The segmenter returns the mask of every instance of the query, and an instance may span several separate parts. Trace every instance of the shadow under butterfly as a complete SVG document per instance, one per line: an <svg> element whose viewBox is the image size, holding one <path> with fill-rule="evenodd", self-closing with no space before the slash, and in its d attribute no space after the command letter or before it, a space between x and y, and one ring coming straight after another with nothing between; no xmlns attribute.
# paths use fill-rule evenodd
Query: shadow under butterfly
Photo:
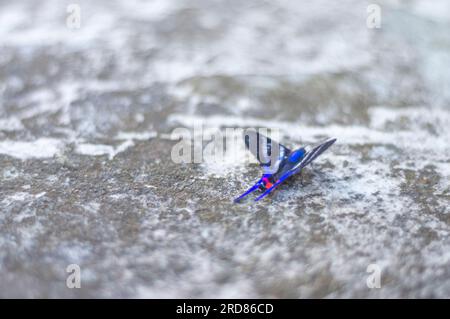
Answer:
<svg viewBox="0 0 450 319"><path fill-rule="evenodd" d="M240 196L233 200L236 204L249 194L257 190L264 192L258 196L254 201L258 201L266 196L287 179L291 176L298 173L331 146L336 140L336 138L331 138L324 141L318 145L311 147L302 147L293 151L254 130L247 130L244 137L246 147L257 159L264 171L262 177L253 186Z"/></svg>

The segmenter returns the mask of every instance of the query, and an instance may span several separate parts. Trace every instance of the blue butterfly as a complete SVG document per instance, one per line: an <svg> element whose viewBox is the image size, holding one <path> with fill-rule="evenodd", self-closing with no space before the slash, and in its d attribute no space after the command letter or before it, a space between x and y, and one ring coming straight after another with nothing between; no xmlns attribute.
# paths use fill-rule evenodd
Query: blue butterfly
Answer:
<svg viewBox="0 0 450 319"><path fill-rule="evenodd" d="M244 193L234 200L237 204L246 196L256 190L264 191L254 201L258 201L269 194L289 177L300 172L305 166L309 164L332 145L336 140L336 138L331 138L308 150L304 147L292 151L283 145L278 143L267 137L253 130L247 130L245 133L245 145L257 159L260 164L263 168L264 172L260 180Z"/></svg>

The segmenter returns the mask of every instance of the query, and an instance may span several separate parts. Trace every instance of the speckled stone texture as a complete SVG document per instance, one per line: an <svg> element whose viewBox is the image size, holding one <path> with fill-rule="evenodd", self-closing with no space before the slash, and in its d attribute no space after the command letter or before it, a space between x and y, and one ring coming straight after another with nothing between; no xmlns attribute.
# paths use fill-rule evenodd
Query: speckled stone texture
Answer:
<svg viewBox="0 0 450 319"><path fill-rule="evenodd" d="M382 18L379 30L366 27L368 1L227 1L193 0L165 1L54 1L0 1L0 297L89 298L128 297L206 297L345 298L450 297L450 72L450 6L447 0L380 1ZM177 127L192 128L199 123L216 132L228 127L259 127L280 128L285 144L292 147L316 142L326 137L336 137L338 142L303 173L303 181L294 177L266 200L235 205L232 200L261 176L256 164L219 163L177 164L171 160L171 149L177 142L170 133ZM76 2L81 7L81 27L73 30L66 26L67 4ZM81 269L81 289L66 288L68 264L78 264ZM370 263L381 268L381 289L369 289L366 283Z"/></svg>

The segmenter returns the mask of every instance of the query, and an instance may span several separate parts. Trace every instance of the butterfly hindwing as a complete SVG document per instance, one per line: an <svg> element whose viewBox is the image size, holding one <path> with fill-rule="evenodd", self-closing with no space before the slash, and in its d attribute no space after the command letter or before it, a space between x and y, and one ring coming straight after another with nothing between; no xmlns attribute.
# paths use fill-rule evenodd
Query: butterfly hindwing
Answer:
<svg viewBox="0 0 450 319"><path fill-rule="evenodd" d="M275 141L270 138L265 136L254 130L246 130L244 134L245 143L246 147L256 158L262 167L263 167L266 174L272 174L276 172L280 166L280 163L285 160L291 151L283 145Z"/></svg>

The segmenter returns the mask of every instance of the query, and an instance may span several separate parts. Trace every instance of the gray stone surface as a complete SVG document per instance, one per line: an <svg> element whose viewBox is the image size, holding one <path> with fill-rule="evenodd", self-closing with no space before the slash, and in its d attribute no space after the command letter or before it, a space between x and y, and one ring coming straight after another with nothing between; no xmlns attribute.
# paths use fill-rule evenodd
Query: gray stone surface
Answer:
<svg viewBox="0 0 450 319"><path fill-rule="evenodd" d="M450 297L450 215L449 208L450 142L450 18L448 1L380 1L383 22L380 29L366 28L367 3L359 1L278 1L274 4L268 1L80 1L81 29L66 28L68 1L0 1L0 297L328 297ZM231 200L255 181L261 174L257 166L232 163L177 164L171 161L172 130L177 127L192 127L198 122L215 131L228 127L279 127L288 146L312 143L332 135L339 141L303 175L303 187L297 177L262 202L234 205ZM81 266L81 289L66 288L66 268L70 263ZM369 289L366 284L368 265L377 264L381 269L381 289Z"/></svg>

